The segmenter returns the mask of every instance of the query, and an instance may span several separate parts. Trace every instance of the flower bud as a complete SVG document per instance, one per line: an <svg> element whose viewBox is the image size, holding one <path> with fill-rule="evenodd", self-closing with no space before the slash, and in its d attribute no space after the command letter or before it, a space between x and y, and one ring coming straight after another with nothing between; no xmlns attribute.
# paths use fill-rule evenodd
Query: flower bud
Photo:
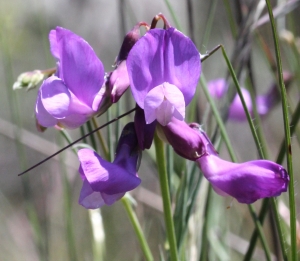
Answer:
<svg viewBox="0 0 300 261"><path fill-rule="evenodd" d="M45 75L39 70L35 70L30 72L25 72L19 75L16 82L13 85L13 90L19 90L17 89L27 88L27 90L33 89L34 88L44 79Z"/></svg>
<svg viewBox="0 0 300 261"><path fill-rule="evenodd" d="M163 134L165 138L168 142L173 148L176 153L184 158L194 161L201 157L206 152L203 140L199 131L194 129L196 127L193 125L189 126L186 122L176 119L174 116L167 126L158 125L158 132L160 136L164 139L161 135Z"/></svg>

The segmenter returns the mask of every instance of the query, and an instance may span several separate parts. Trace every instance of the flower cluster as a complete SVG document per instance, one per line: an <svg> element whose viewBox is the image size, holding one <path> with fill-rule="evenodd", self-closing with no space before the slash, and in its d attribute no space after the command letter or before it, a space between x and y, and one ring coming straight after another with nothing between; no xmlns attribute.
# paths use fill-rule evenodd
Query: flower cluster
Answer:
<svg viewBox="0 0 300 261"><path fill-rule="evenodd" d="M273 83L269 88L269 90L263 95L259 95L255 98L255 102L258 115L263 116L267 115L271 110L280 100L280 96L279 89L276 83ZM230 120L242 122L247 120L245 112L242 103L238 94L236 94L232 102L229 107L228 117ZM221 78L208 82L208 88L211 96L218 100L224 97L228 89L228 85L225 79ZM248 110L251 116L254 114L252 105L251 96L248 90L244 88L241 88L241 91L246 104ZM285 85L286 89L288 89L293 79L293 75L288 72L283 72L283 78Z"/></svg>
<svg viewBox="0 0 300 261"><path fill-rule="evenodd" d="M115 64L115 70L105 73L103 65L89 44L79 36L68 30L58 27L50 32L49 36L52 54L56 60L57 64L56 72L45 80L39 89L36 104L36 118L40 126L45 127L57 126L67 128L77 128L94 116L105 112L111 104L117 102L125 91L129 88L136 103L136 114L133 122L126 125L118 142L115 159L112 163L105 160L94 151L89 149L82 149L77 152L80 163L79 172L83 181L83 186L80 194L79 203L86 208L99 208L105 204L110 205L122 197L127 192L137 187L141 181L137 174L140 155L142 150L150 148L156 130L160 138L168 143L173 147L175 152L186 159L197 162L201 171L219 194L232 196L242 203L251 203L261 198L277 196L286 191L289 180L289 176L283 167L270 161L262 160L252 161L240 164L223 161L218 155L208 137L195 123L189 124L185 122L185 109L194 97L201 71L201 57L195 45L190 39L168 23L161 14L165 24L163 29L155 28L156 23L152 23L151 27L144 23L137 24L125 37ZM227 85L223 80L215 83L216 88L211 87L211 94L219 97L223 96ZM142 37L140 34L140 26L145 26L147 31ZM236 106L237 102L233 101L232 106ZM272 105L266 105L265 111Z"/></svg>

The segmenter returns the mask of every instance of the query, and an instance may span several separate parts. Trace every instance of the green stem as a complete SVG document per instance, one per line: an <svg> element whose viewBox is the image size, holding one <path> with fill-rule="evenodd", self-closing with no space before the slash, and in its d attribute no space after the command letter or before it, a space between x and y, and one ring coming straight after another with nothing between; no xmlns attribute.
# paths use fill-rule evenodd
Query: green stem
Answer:
<svg viewBox="0 0 300 261"><path fill-rule="evenodd" d="M258 233L255 229L251 237L249 247L244 260L250 260L258 237ZM297 107L294 112L293 115L290 125L291 126L290 130L292 136L296 129L296 127L300 118L300 103L298 103ZM263 223L265 217L268 212L269 207L270 199L264 199L259 215L259 220ZM284 159L285 151L285 145L284 140L281 145L281 147L278 154L276 162L281 165ZM285 246L284 240L282 234L283 233L279 233L279 238L281 242L281 246ZM287 256L285 251L282 251L284 260L288 260ZM275 219L276 223L278 223L279 218L276 214ZM277 208L277 205L272 202L272 206Z"/></svg>
<svg viewBox="0 0 300 261"><path fill-rule="evenodd" d="M101 130L98 130L96 133L98 139L100 143L100 145L104 154L105 159L108 159L109 158L109 154L107 145L101 132ZM93 116L92 121L93 124L95 129L99 128L98 124L97 123L97 122Z"/></svg>
<svg viewBox="0 0 300 261"><path fill-rule="evenodd" d="M121 200L124 207L127 213L131 223L134 229L141 246L143 252L145 257L145 260L149 261L153 261L154 259L152 255L151 251L148 244L141 227L137 217L128 198L125 195Z"/></svg>
<svg viewBox="0 0 300 261"><path fill-rule="evenodd" d="M262 242L263 248L265 252L266 258L269 261L271 261L271 256L270 251L267 244L266 238L265 238L262 226L262 224L257 216L253 206L252 205L248 205L250 212L250 213L260 236L260 238Z"/></svg>
<svg viewBox="0 0 300 261"><path fill-rule="evenodd" d="M287 162L287 167L290 178L289 191L289 197L290 219L290 223L291 239L290 237L291 245L291 260L297 260L297 252L296 217L295 197L294 186L294 179L292 159L291 141L290 132L288 112L288 107L286 94L286 90L284 84L282 71L282 67L280 50L278 42L278 36L273 14L271 5L269 0L266 0L266 3L270 19L272 30L275 49L278 76L280 89L281 90L282 106L283 117L285 134L285 142ZM285 249L282 250L285 251Z"/></svg>
<svg viewBox="0 0 300 261"><path fill-rule="evenodd" d="M172 6L169 0L164 0L164 1L168 8L172 18L175 24L176 28L180 31L182 31L182 29L176 15Z"/></svg>
<svg viewBox="0 0 300 261"><path fill-rule="evenodd" d="M163 202L164 215L168 241L170 250L171 261L179 261L178 257L176 240L173 220L172 213L170 195L168 183L168 178L167 174L164 147L164 143L160 140L157 134L155 133L154 139L156 155L156 159L159 177L160 181L161 191Z"/></svg>
<svg viewBox="0 0 300 261"><path fill-rule="evenodd" d="M238 94L242 104L251 130L257 149L258 149L260 158L264 159L264 156L255 127L252 121L251 116L248 109L239 84L236 75L228 57L225 50L223 46L221 46L222 52L223 55L229 70L234 82Z"/></svg>
<svg viewBox="0 0 300 261"><path fill-rule="evenodd" d="M239 85L237 78L235 74L232 66L229 60L224 48L222 46L222 52L225 59L228 67L230 71L232 77L237 89L237 92L239 96L243 106L253 137L260 156L260 158L264 159L265 153L260 143L260 139L259 138L255 127L252 120L246 104ZM274 215L280 240L283 256L285 256L284 252L285 246L284 240L282 240L282 233L279 214L277 210L275 199L273 197L272 202L272 206ZM248 250L244 260L249 260L247 259L248 253L249 251ZM263 239L260 233L259 234L261 239L263 244L264 244ZM256 229L259 231L260 228L257 225ZM265 248L266 254L267 256L268 254ZM249 254L250 258L252 254L252 253ZM253 246L251 246L253 252ZM251 213L251 208L250 211Z"/></svg>
<svg viewBox="0 0 300 261"><path fill-rule="evenodd" d="M202 42L201 44L202 52L206 51L203 49L205 48L206 50L209 39L209 38L211 34L211 30L212 28L215 15L215 13L218 1L216 0L212 0L214 1L211 1L209 9L209 14L208 19L207 19L204 33L202 37Z"/></svg>
<svg viewBox="0 0 300 261"><path fill-rule="evenodd" d="M261 145L260 141L259 136L254 125L249 112L238 81L231 64L226 53L225 49L222 46L222 52L225 59L231 75L235 84L236 88L244 109L251 131L254 140L261 159L264 159L266 151L264 151L262 146ZM279 215L274 197L272 200L272 205L273 211L275 218L279 237L281 245L281 249L284 257L284 251L285 247L284 242L282 239L282 233ZM261 224L260 222L260 226L256 226L256 230L257 230L260 236L266 255L267 257L269 254L269 250L266 248L264 240L263 234L260 233L260 228ZM252 252L247 251L247 253L244 260L248 260L252 257ZM250 248L254 251L254 246L249 245L249 250ZM255 224L257 221L257 219L254 219ZM250 208L250 212L252 212L251 207L248 208ZM253 240L252 243L254 242Z"/></svg>
<svg viewBox="0 0 300 261"><path fill-rule="evenodd" d="M233 162L237 162L236 156L231 145L225 126L221 117L216 107L214 102L209 93L203 74L202 75L200 79L202 87L207 99L210 104L215 118L220 129L221 135L226 145L231 158ZM257 216L252 206L248 204L248 207L252 217L262 243L267 259L270 260L270 251L267 245L265 237L262 228L261 224L258 220ZM233 70L231 65L228 59L225 61L228 62L230 66L229 68L231 69L231 73L233 73ZM235 82L239 87L236 77L235 78ZM222 47L223 54L225 53L227 59L227 56L223 48ZM247 111L247 112L249 116L249 112ZM247 110L246 106L245 110Z"/></svg>
<svg viewBox="0 0 300 261"><path fill-rule="evenodd" d="M234 20L234 16L231 10L230 3L230 1L228 0L224 0L225 10L226 8L227 15L229 22L230 27L232 35L235 38L237 34L237 32L236 25Z"/></svg>

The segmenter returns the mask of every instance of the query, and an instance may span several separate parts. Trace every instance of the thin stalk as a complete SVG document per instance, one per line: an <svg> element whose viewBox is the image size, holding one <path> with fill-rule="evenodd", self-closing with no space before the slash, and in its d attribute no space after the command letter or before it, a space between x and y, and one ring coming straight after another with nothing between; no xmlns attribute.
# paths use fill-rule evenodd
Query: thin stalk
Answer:
<svg viewBox="0 0 300 261"><path fill-rule="evenodd" d="M264 159L264 152L259 139L257 132L253 123L249 112L240 88L237 78L235 74L232 66L229 60L224 48L222 46L222 52L225 59L228 67L232 76L234 82L237 88L237 93L238 93L244 109L254 140L260 156L260 158ZM274 198L272 198L272 204L273 212L275 216L275 219L279 236L283 255L284 256L285 243L282 239L282 231L281 227L279 214L277 210L276 202ZM257 230L261 229L258 227L256 227ZM247 255L246 255L244 260L246 260ZM267 251L266 254L267 256Z"/></svg>
<svg viewBox="0 0 300 261"><path fill-rule="evenodd" d="M107 145L102 134L100 130L99 129L96 133L97 138L100 143L100 145L104 154L105 159L108 159L109 158L109 154ZM99 127L95 118L93 116L92 121L93 124L95 129L98 129Z"/></svg>
<svg viewBox="0 0 300 261"><path fill-rule="evenodd" d="M222 138L224 141L227 147L227 148L231 148L230 141L226 131L225 126L221 117L215 104L208 91L206 81L203 74L202 74L200 78L200 82L203 88L202 88L207 99L210 105L215 118L220 129L220 131ZM232 149L229 149L228 151L231 158L234 159L236 158Z"/></svg>
<svg viewBox="0 0 300 261"><path fill-rule="evenodd" d="M201 249L199 261L204 261L208 260L209 241L208 240L207 236L208 232L208 215L210 206L212 199L211 195L212 191L212 186L209 186L209 188L207 194L208 194L206 203L205 207L204 216L206 217L204 221L201 238Z"/></svg>
<svg viewBox="0 0 300 261"><path fill-rule="evenodd" d="M153 261L154 259L146 239L139 222L137 217L128 198L126 196L121 199L121 200L124 207L127 213L131 223L134 229L141 247L144 254L145 258L146 261Z"/></svg>
<svg viewBox="0 0 300 261"><path fill-rule="evenodd" d="M177 29L180 31L182 31L182 29L176 15L172 6L173 5L171 5L169 0L164 0L164 1L167 6L173 20Z"/></svg>
<svg viewBox="0 0 300 261"><path fill-rule="evenodd" d="M245 260L250 260L252 256L253 252L258 236L257 230L254 230L254 231L251 237L247 253L246 253L244 261ZM297 107L294 112L293 115L290 125L291 126L290 130L292 136L296 129L296 127L300 118L300 103L298 103ZM270 199L264 199L259 215L259 220L263 223L265 217L268 212L269 207ZM282 164L286 150L285 149L285 143L283 139L276 161L278 164ZM285 250L283 253L284 254L283 259L288 261L287 256ZM283 237L278 238L282 241L284 241ZM285 245L285 243L281 243L281 245ZM279 236L282 234L281 232Z"/></svg>
<svg viewBox="0 0 300 261"><path fill-rule="evenodd" d="M107 136L108 152L108 158L106 158L110 161L112 161L114 154L113 144L111 135L112 133L112 129L111 125L108 125L107 128ZM111 114L111 110L108 110L106 114L107 116L107 121L109 122L112 117Z"/></svg>
<svg viewBox="0 0 300 261"><path fill-rule="evenodd" d="M264 156L260 142L254 125L252 121L251 116L249 112L244 98L237 78L234 71L229 59L223 46L221 46L222 53L228 67L234 83L236 87L237 92L239 96L249 124L250 128L252 134L257 148L259 153L260 158L264 158Z"/></svg>
<svg viewBox="0 0 300 261"><path fill-rule="evenodd" d="M260 236L260 238L262 242L263 248L265 252L266 258L269 261L271 261L271 254L267 244L266 238L265 238L262 226L262 224L257 216L253 206L252 205L248 205L252 218L254 221L256 228L257 229ZM262 235L264 236L261 236Z"/></svg>
<svg viewBox="0 0 300 261"><path fill-rule="evenodd" d="M202 39L203 39L201 45L201 49L206 47L208 43L211 32L212 27L214 19L214 17L218 0L215 0L211 1L208 14L209 14L208 17L206 24L204 33ZM204 51L203 49L202 51Z"/></svg>
<svg viewBox="0 0 300 261"><path fill-rule="evenodd" d="M227 15L229 22L230 27L232 35L235 38L237 34L237 32L236 25L234 20L234 16L231 10L230 3L230 1L228 0L224 0L225 10L226 8Z"/></svg>
<svg viewBox="0 0 300 261"><path fill-rule="evenodd" d="M167 234L168 242L169 244L171 261L178 261L177 245L176 242L175 232L171 206L170 195L168 183L168 177L166 168L166 164L164 148L164 144L155 132L154 139L156 155L156 159L159 177L160 181L161 191L163 202L164 215Z"/></svg>
<svg viewBox="0 0 300 261"><path fill-rule="evenodd" d="M89 137L93 148L97 151L97 145L94 135L90 135ZM88 131L88 132L92 132L93 130L92 126L90 121L89 120L86 124Z"/></svg>
<svg viewBox="0 0 300 261"><path fill-rule="evenodd" d="M211 97L207 88L207 87L203 74L202 75L200 79L202 87L207 99L210 104L215 118L220 129L221 135L226 145L231 158L233 162L237 162L237 160L226 131L225 126L217 109L214 102ZM253 219L256 228L257 228L267 259L270 260L270 251L267 245L265 237L262 228L261 224L258 220L257 216L254 210L252 205L248 205L249 210ZM223 47L222 50L223 52Z"/></svg>
<svg viewBox="0 0 300 261"><path fill-rule="evenodd" d="M283 117L285 134L285 142L287 162L287 167L290 178L289 191L289 197L290 219L290 223L291 239L290 237L291 245L291 260L297 260L297 252L296 217L295 195L294 188L294 179L292 159L291 141L290 132L288 112L288 106L286 94L286 90L284 84L282 71L282 67L280 50L278 42L278 36L273 14L271 5L269 0L266 0L266 3L270 19L275 49L278 75L280 90L281 90L282 106Z"/></svg>

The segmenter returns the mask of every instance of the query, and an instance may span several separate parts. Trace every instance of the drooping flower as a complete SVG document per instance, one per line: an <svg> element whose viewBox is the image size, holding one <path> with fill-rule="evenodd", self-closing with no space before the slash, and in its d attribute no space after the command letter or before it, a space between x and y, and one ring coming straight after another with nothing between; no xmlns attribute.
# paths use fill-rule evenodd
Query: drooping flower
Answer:
<svg viewBox="0 0 300 261"><path fill-rule="evenodd" d="M135 43L139 40L140 36L140 27L144 25L147 29L148 27L147 23L141 22L134 26L132 30L128 32L125 36L115 63L115 70L110 74L109 81L109 86L111 97L111 101L114 103L118 101L123 94L128 88L130 84L129 78L127 70L126 60L129 53Z"/></svg>
<svg viewBox="0 0 300 261"><path fill-rule="evenodd" d="M287 171L280 165L268 160L255 160L242 163L234 163L226 161L220 158L214 150L210 141L204 132L200 132L203 134L203 141L206 145L206 153L197 160L199 167L206 178L211 184L215 191L222 196L227 196L229 195L235 198L241 203L251 204L257 200L263 198L279 196L282 192L286 192L288 187L289 179Z"/></svg>
<svg viewBox="0 0 300 261"><path fill-rule="evenodd" d="M105 205L110 205L124 196L126 192L135 188L139 185L141 181L137 174L140 152L138 149L136 136L133 123L129 123L124 128L117 147L115 160L111 163L100 157L97 153L90 149L82 149L78 151L78 155L80 162L79 172L83 180L83 184L78 203L88 209L95 209Z"/></svg>
<svg viewBox="0 0 300 261"><path fill-rule="evenodd" d="M280 98L280 94L277 86L274 82L269 89L266 94L262 95L258 95L255 99L256 107L257 111L260 116L264 116L279 102ZM235 121L243 121L247 120L245 112L242 103L238 94L236 94L229 108L228 118ZM208 88L211 96L217 99L221 99L226 93L228 89L228 84L225 79L221 78L217 79L208 82ZM251 96L248 90L244 88L241 88L242 93L248 110L252 118L254 113L253 110ZM283 75L284 81L286 88L289 88L291 82L292 82L293 77L289 72L284 72Z"/></svg>
<svg viewBox="0 0 300 261"><path fill-rule="evenodd" d="M201 133L193 128L194 124L188 125L185 121L181 121L173 117L169 123L165 127L159 124L157 125L158 133L159 137L171 145L176 153L182 157L189 160L195 161L205 153L205 147L203 142Z"/></svg>
<svg viewBox="0 0 300 261"><path fill-rule="evenodd" d="M49 36L51 51L52 55L57 59L57 67L56 74L50 77L44 81L39 90L36 105L36 117L40 126L49 127L57 125L69 128L77 128L88 120L94 115L105 111L110 105L110 101L107 92L107 88L105 82L105 77L103 65L96 55L91 46L83 39L69 30L59 27L51 31Z"/></svg>
<svg viewBox="0 0 300 261"><path fill-rule="evenodd" d="M200 55L192 41L173 27L166 29L151 29L141 38L135 44L129 53L127 60L127 67L133 96L139 107L143 109L145 113L146 124L150 124L156 120L162 125L167 125L173 116L182 121L185 116L185 108L193 98L200 75L201 67Z"/></svg>
<svg viewBox="0 0 300 261"><path fill-rule="evenodd" d="M223 196L229 195L237 199L241 203L251 204L257 200L262 198L279 196L282 192L286 192L289 180L289 177L285 169L281 166L271 161L265 160L255 160L243 163L234 163L223 160L215 155L205 155L197 160L200 168L203 174L212 185L215 191L219 194Z"/></svg>

